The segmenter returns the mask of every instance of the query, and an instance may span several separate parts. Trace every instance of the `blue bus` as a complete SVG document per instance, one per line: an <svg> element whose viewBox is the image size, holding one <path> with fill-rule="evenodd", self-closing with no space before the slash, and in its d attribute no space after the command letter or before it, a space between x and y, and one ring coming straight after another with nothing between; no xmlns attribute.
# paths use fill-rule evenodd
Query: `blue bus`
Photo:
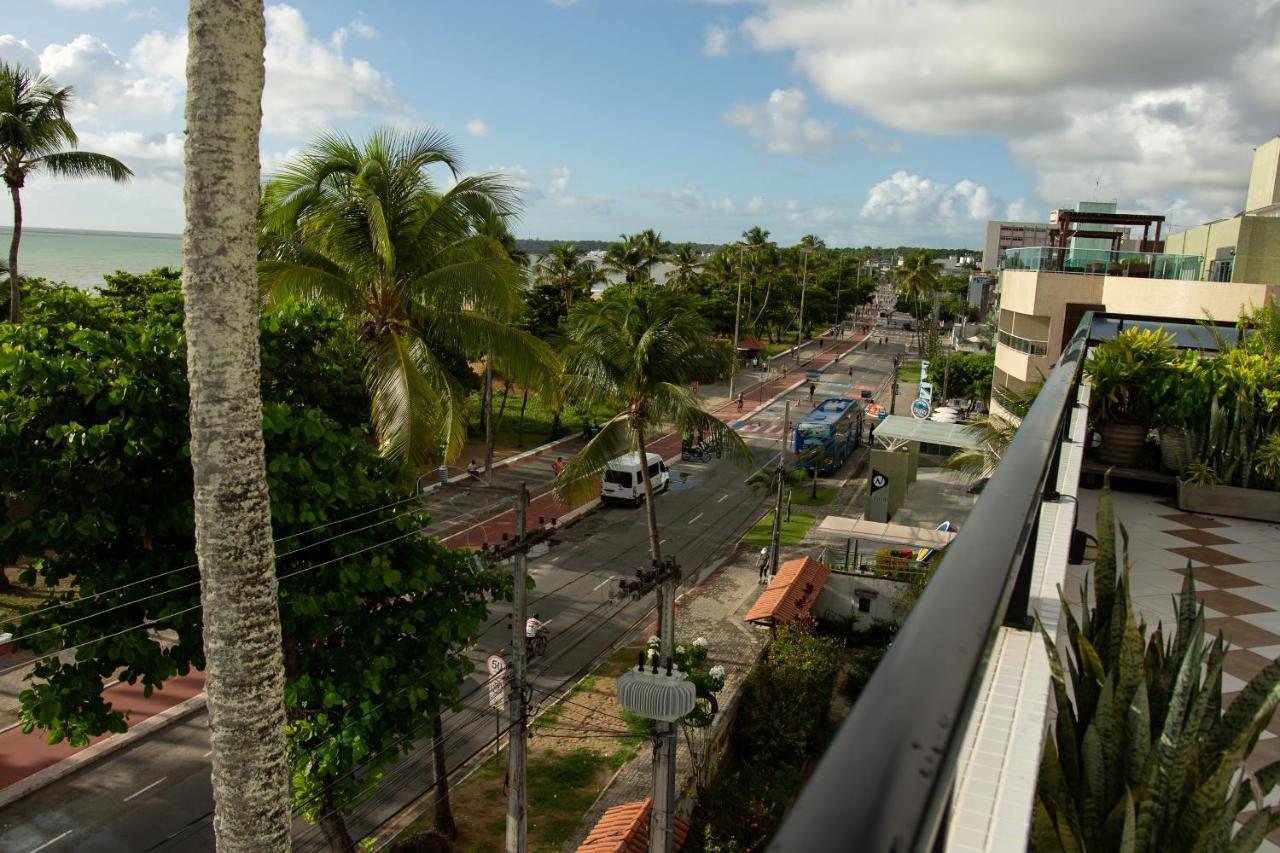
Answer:
<svg viewBox="0 0 1280 853"><path fill-rule="evenodd" d="M839 469L850 455L860 444L864 415L862 407L857 400L847 397L825 399L809 414L797 423L794 433L794 451L798 455L817 445L822 445L826 452L822 454L818 470L820 474L827 475Z"/></svg>

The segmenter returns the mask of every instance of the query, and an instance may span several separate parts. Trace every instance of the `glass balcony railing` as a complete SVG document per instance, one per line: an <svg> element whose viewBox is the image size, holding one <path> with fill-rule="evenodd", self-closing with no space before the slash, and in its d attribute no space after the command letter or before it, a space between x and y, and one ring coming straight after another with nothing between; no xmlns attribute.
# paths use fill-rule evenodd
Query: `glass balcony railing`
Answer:
<svg viewBox="0 0 1280 853"><path fill-rule="evenodd" d="M1048 247L1020 247L1007 250L1002 266L1006 270L1027 270L1179 280L1199 280L1202 262L1202 256L1130 252L1114 252L1103 250Z"/></svg>
<svg viewBox="0 0 1280 853"><path fill-rule="evenodd" d="M1047 354L1047 340L1035 340L1017 336L1003 330L998 330L997 336L998 342L1015 350L1033 356L1043 356Z"/></svg>

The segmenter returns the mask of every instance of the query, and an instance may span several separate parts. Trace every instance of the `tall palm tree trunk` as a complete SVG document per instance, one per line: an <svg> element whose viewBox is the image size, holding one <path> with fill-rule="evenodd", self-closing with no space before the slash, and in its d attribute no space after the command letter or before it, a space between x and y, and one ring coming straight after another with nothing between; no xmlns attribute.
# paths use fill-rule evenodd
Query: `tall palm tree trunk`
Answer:
<svg viewBox="0 0 1280 853"><path fill-rule="evenodd" d="M335 801L330 789L322 795L320 806L323 811L323 816L318 821L331 853L349 853L355 849L355 842L350 833L345 820ZM326 785L332 784L332 780L327 780Z"/></svg>
<svg viewBox="0 0 1280 853"><path fill-rule="evenodd" d="M484 479L488 481L492 465L494 442L492 399L493 368L491 355L485 355L485 382L483 398L483 420L485 435L484 464Z"/></svg>
<svg viewBox="0 0 1280 853"><path fill-rule="evenodd" d="M10 291L9 322L16 324L20 321L20 307L21 295L19 281L18 255L22 229L22 210L20 198L20 187L11 185L10 190L13 207L13 229L8 256Z"/></svg>
<svg viewBox="0 0 1280 853"><path fill-rule="evenodd" d="M260 187L259 140L264 72L264 13L262 0L190 0L185 159L183 270L196 544L201 580L208 705L212 752L213 827L218 851L286 851L290 850L289 771L286 753L281 632L263 444L260 380L256 228Z"/></svg>
<svg viewBox="0 0 1280 853"><path fill-rule="evenodd" d="M446 761L445 740L443 733L443 721L437 703L432 719L432 754L434 781L437 788L433 822L435 831L452 841L457 839L459 832L451 811L449 774Z"/></svg>
<svg viewBox="0 0 1280 853"><path fill-rule="evenodd" d="M645 436L643 427L637 426L635 430L640 461L639 465L645 498L646 518L652 559L656 562L661 560L659 532L657 522L652 483L648 470Z"/></svg>
<svg viewBox="0 0 1280 853"><path fill-rule="evenodd" d="M517 434L517 444L518 448L523 448L523 434L525 421L525 417L529 391L528 388L523 388L522 401L520 412Z"/></svg>

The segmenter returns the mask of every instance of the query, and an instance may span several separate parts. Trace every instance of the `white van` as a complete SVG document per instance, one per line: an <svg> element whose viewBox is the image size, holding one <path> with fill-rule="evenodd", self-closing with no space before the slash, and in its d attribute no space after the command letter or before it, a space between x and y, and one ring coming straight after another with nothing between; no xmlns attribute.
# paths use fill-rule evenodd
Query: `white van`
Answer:
<svg viewBox="0 0 1280 853"><path fill-rule="evenodd" d="M640 457L638 451L615 458L606 465L603 478L601 498L605 502L625 502L639 505L644 500L644 487L640 466ZM667 466L660 456L654 453L647 453L648 471L654 493L666 491L669 485L669 475Z"/></svg>

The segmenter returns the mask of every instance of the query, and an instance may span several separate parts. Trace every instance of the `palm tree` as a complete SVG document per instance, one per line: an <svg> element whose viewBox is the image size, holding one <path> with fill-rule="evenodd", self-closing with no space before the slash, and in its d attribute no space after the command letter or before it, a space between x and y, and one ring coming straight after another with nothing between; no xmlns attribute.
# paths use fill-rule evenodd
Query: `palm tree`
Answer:
<svg viewBox="0 0 1280 853"><path fill-rule="evenodd" d="M358 336L366 350L365 380L372 402L372 417L383 454L418 465L456 458L465 437L465 393L441 357L451 353L473 358L489 353L508 378L533 389L543 386L560 368L549 346L506 322L522 301L523 273L500 240L483 232L484 222L513 215L516 203L512 190L495 175L462 176L448 191L437 189L428 168L440 165L457 176L459 158L447 136L425 129L403 133L378 129L361 145L342 135L320 136L302 156L267 183L262 196L260 276L268 308L288 299L325 300L340 306L358 326Z"/></svg>
<svg viewBox="0 0 1280 853"><path fill-rule="evenodd" d="M644 278L651 278L653 265L667 261L670 253L670 244L662 239L661 234L653 229L647 229L634 236L639 246L642 258L642 267L641 272Z"/></svg>
<svg viewBox="0 0 1280 853"><path fill-rule="evenodd" d="M668 277L668 283L672 284L678 289L687 290L696 279L699 268L703 266L702 255L689 243L683 243L674 247L668 259L674 266Z"/></svg>
<svg viewBox="0 0 1280 853"><path fill-rule="evenodd" d="M727 364L728 351L713 338L705 320L677 295L667 291L635 293L630 300L597 303L578 317L568 331L565 355L567 394L592 406L608 407L618 411L567 465L555 482L557 490L571 505L580 501L596 489L595 478L609 461L630 450L645 455L648 444L664 427L673 426L685 431L696 430L722 440L731 457L749 461L749 450L738 433L701 407L701 402L689 385ZM660 560L659 534L647 466L641 465L652 559Z"/></svg>
<svg viewBox="0 0 1280 853"><path fill-rule="evenodd" d="M189 9L189 48L185 154L183 272L196 540L203 610L205 667L212 754L213 824L217 849L225 851L290 851L290 779L285 736L284 670L269 498L266 484L259 375L259 321L254 230L259 200L259 138L264 77L265 30L263 0L192 0Z"/></svg>
<svg viewBox="0 0 1280 853"><path fill-rule="evenodd" d="M967 423L966 427L979 443L976 447L957 450L944 463L944 467L961 473L971 478L986 479L993 473L1042 387L1042 383L1036 383L1018 391L1008 392L1005 401L1013 420L989 413L977 417Z"/></svg>
<svg viewBox="0 0 1280 853"><path fill-rule="evenodd" d="M642 280L649 267L644 249L637 235L620 235L620 242L610 243L606 250L605 258L602 265L605 270L622 276L629 293L635 283Z"/></svg>
<svg viewBox="0 0 1280 853"><path fill-rule="evenodd" d="M591 287L601 278L600 273L594 263L586 259L573 242L555 244L540 258L534 271L535 281L539 284L550 284L559 288L564 298L566 315L571 309L574 293L589 295Z"/></svg>
<svg viewBox="0 0 1280 853"><path fill-rule="evenodd" d="M897 280L902 297L913 305L918 342L918 349L923 352L923 319L922 308L924 301L931 298L937 287L937 267L928 252L920 251L909 256L897 272Z"/></svg>
<svg viewBox="0 0 1280 853"><path fill-rule="evenodd" d="M803 325L804 317L804 308L809 256L815 251L822 249L826 246L821 239L811 234L805 234L797 246L801 254L802 260L801 295L799 309L798 329L796 340L796 361L799 362L799 347L802 341L804 329Z"/></svg>
<svg viewBox="0 0 1280 853"><path fill-rule="evenodd" d="M20 299L18 254L22 230L21 192L28 178L42 169L55 177L79 178L106 177L118 182L127 181L133 174L122 162L106 155L75 150L79 140L66 115L73 99L71 86L59 87L47 76L37 75L15 64L0 62L0 166L13 203L13 229L8 258L10 292L9 321L16 324L20 319Z"/></svg>

